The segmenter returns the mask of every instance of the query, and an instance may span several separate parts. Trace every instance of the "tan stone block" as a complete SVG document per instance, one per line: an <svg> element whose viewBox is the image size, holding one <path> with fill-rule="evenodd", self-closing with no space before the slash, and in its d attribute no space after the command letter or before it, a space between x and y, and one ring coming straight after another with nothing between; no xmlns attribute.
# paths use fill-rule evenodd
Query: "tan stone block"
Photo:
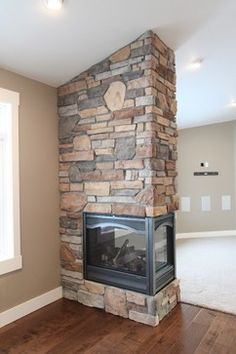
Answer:
<svg viewBox="0 0 236 354"><path fill-rule="evenodd" d="M144 113L144 107L132 107L130 108L114 112L114 119L125 119L137 116L143 115Z"/></svg>
<svg viewBox="0 0 236 354"><path fill-rule="evenodd" d="M115 164L115 168L118 169L139 169L137 170L144 168L144 165L143 160L139 159L140 160L124 160L116 161Z"/></svg>
<svg viewBox="0 0 236 354"><path fill-rule="evenodd" d="M172 195L176 194L175 193L175 190L173 186L167 186L166 189L166 194L167 196Z"/></svg>
<svg viewBox="0 0 236 354"><path fill-rule="evenodd" d="M153 316L149 314L139 312L131 310L129 312L129 319L144 324L155 327L156 326L159 324L159 318L157 314L157 316Z"/></svg>
<svg viewBox="0 0 236 354"><path fill-rule="evenodd" d="M169 135L165 133L161 132L157 132L157 134L160 139L168 141L169 139Z"/></svg>
<svg viewBox="0 0 236 354"><path fill-rule="evenodd" d="M155 207L146 207L146 216L153 217L154 217L167 214L167 207L165 206L159 206Z"/></svg>
<svg viewBox="0 0 236 354"><path fill-rule="evenodd" d="M150 183L156 185L160 185L164 184L164 178L162 177L152 177Z"/></svg>
<svg viewBox="0 0 236 354"><path fill-rule="evenodd" d="M162 55L160 55L159 60L160 60L160 64L166 67L167 67L168 62L167 58Z"/></svg>
<svg viewBox="0 0 236 354"><path fill-rule="evenodd" d="M145 125L145 127L147 131L152 131L153 133L153 131L157 132L161 130L160 129L159 125L155 122L147 122Z"/></svg>
<svg viewBox="0 0 236 354"><path fill-rule="evenodd" d="M136 125L122 125L120 126L115 126L115 132L130 131L134 131L136 129Z"/></svg>
<svg viewBox="0 0 236 354"><path fill-rule="evenodd" d="M126 108L134 107L134 100L132 99L127 99L129 100L125 100L124 105L123 107Z"/></svg>
<svg viewBox="0 0 236 354"><path fill-rule="evenodd" d="M82 210L86 204L87 202L87 198L85 194L84 193L74 192L65 192L67 193L63 193L61 197L61 209L64 210L71 212L77 212Z"/></svg>
<svg viewBox="0 0 236 354"><path fill-rule="evenodd" d="M59 186L59 190L62 192L66 192L70 190L70 185L67 183L60 183Z"/></svg>
<svg viewBox="0 0 236 354"><path fill-rule="evenodd" d="M109 138L109 134L105 133L107 134L101 134L91 135L90 138L92 140L99 140L108 139Z"/></svg>
<svg viewBox="0 0 236 354"><path fill-rule="evenodd" d="M77 152L65 153L61 155L61 161L85 161L94 160L94 155L93 151L89 150L91 151L87 150L89 151L81 151Z"/></svg>
<svg viewBox="0 0 236 354"><path fill-rule="evenodd" d="M146 114L151 113L155 113L159 115L163 115L163 110L160 108L153 105L149 106L146 106L145 108L145 112Z"/></svg>
<svg viewBox="0 0 236 354"><path fill-rule="evenodd" d="M103 148L99 149L95 149L95 153L97 156L102 155L113 155L114 149L110 148Z"/></svg>
<svg viewBox="0 0 236 354"><path fill-rule="evenodd" d="M116 111L122 109L122 108L124 104L125 95L126 91L126 87L124 83L120 81L116 81L111 83L107 91L104 96L104 101L105 99L106 104L110 111Z"/></svg>
<svg viewBox="0 0 236 354"><path fill-rule="evenodd" d="M143 40L138 40L140 41L136 41L131 44L131 49L134 49L142 47L144 43Z"/></svg>
<svg viewBox="0 0 236 354"><path fill-rule="evenodd" d="M105 291L105 286L101 284L90 281L85 281L84 287L85 286L87 290L87 291L91 292L90 293L103 295Z"/></svg>
<svg viewBox="0 0 236 354"><path fill-rule="evenodd" d="M68 149L73 148L73 144L59 144L59 149Z"/></svg>
<svg viewBox="0 0 236 354"><path fill-rule="evenodd" d="M171 161L166 161L166 169L169 170L175 170L176 168L176 162L174 161L169 160Z"/></svg>
<svg viewBox="0 0 236 354"><path fill-rule="evenodd" d="M83 124L79 125L77 124L74 128L74 132L80 132L78 133L83 132L87 132L87 130L91 129L91 124Z"/></svg>
<svg viewBox="0 0 236 354"><path fill-rule="evenodd" d="M136 157L141 158L152 157L156 157L156 145L146 145L140 146L140 145L136 147Z"/></svg>
<svg viewBox="0 0 236 354"><path fill-rule="evenodd" d="M138 123L137 126L137 132L142 132L144 129L144 123Z"/></svg>
<svg viewBox="0 0 236 354"><path fill-rule="evenodd" d="M161 116L157 116L157 118L156 118L158 123L164 126L169 127L170 123L170 120L167 119Z"/></svg>
<svg viewBox="0 0 236 354"><path fill-rule="evenodd" d="M73 141L74 147L75 150L82 151L91 150L91 145L90 138L86 135L82 135L80 136L76 136Z"/></svg>
<svg viewBox="0 0 236 354"><path fill-rule="evenodd" d="M111 127L103 127L105 128L93 129L87 131L88 135L91 135L100 134L113 132L113 128Z"/></svg>
<svg viewBox="0 0 236 354"><path fill-rule="evenodd" d="M105 290L104 300L105 304L105 311L122 317L128 318L128 313L126 301L126 296L125 291L117 288L107 287Z"/></svg>
<svg viewBox="0 0 236 354"><path fill-rule="evenodd" d="M143 77L129 81L127 87L128 90L136 89L141 88L147 88L145 87L153 86L153 78L150 76L143 76Z"/></svg>
<svg viewBox="0 0 236 354"><path fill-rule="evenodd" d="M69 244L67 243L62 242L60 246L60 256L62 261L67 262L74 262L76 259L74 251L70 248Z"/></svg>
<svg viewBox="0 0 236 354"><path fill-rule="evenodd" d="M110 184L107 182L99 182L95 183L91 182L86 182L84 188L85 186L85 192L87 195L104 196L108 196L110 191Z"/></svg>
<svg viewBox="0 0 236 354"><path fill-rule="evenodd" d="M171 177L164 177L163 180L164 180L164 184L165 186L170 185L171 185L175 182L173 182L173 178Z"/></svg>
<svg viewBox="0 0 236 354"><path fill-rule="evenodd" d="M145 88L145 94L147 95L151 95L156 96L157 94L157 90L153 87L147 87L149 88Z"/></svg>
<svg viewBox="0 0 236 354"><path fill-rule="evenodd" d="M117 203L112 205L112 213L115 215L122 215L137 216L141 217L145 216L145 208L146 207L135 204L136 205Z"/></svg>
<svg viewBox="0 0 236 354"><path fill-rule="evenodd" d="M96 123L91 125L91 130L96 129L104 128L107 127L107 122L102 122L100 123Z"/></svg>
<svg viewBox="0 0 236 354"><path fill-rule="evenodd" d="M122 180L124 177L124 172L120 170L105 170L103 171L102 172L102 180L107 181L118 180Z"/></svg>
<svg viewBox="0 0 236 354"><path fill-rule="evenodd" d="M177 143L177 141L176 137L169 137L168 140L169 144L174 145L178 144Z"/></svg>
<svg viewBox="0 0 236 354"><path fill-rule="evenodd" d="M132 119L130 118L126 118L128 119L115 120L111 120L113 121L108 122L108 126L124 125L131 125L132 121Z"/></svg>
<svg viewBox="0 0 236 354"><path fill-rule="evenodd" d="M97 162L96 165L97 169L104 170L109 170L113 169L114 165L114 163L112 162Z"/></svg>
<svg viewBox="0 0 236 354"><path fill-rule="evenodd" d="M83 119L96 116L100 114L104 114L109 112L108 111L105 106L101 106L101 107L94 108L90 108L79 111L79 114L82 119Z"/></svg>
<svg viewBox="0 0 236 354"><path fill-rule="evenodd" d="M85 208L84 211L89 212L95 213L99 213L110 214L111 212L111 206L110 204L96 203L88 203Z"/></svg>
<svg viewBox="0 0 236 354"><path fill-rule="evenodd" d="M107 121L111 120L112 116L112 114L110 113L106 113L108 114L103 114L96 116L96 121L99 122Z"/></svg>
<svg viewBox="0 0 236 354"><path fill-rule="evenodd" d="M72 271L80 273L84 274L83 273L83 263L81 261L77 260L76 260L72 262L64 262L62 261L63 268L68 271Z"/></svg>
<svg viewBox="0 0 236 354"><path fill-rule="evenodd" d="M58 95L61 96L70 94L74 92L80 91L86 89L87 87L85 80L80 80L82 81L79 81L67 84L62 86L58 88Z"/></svg>
<svg viewBox="0 0 236 354"><path fill-rule="evenodd" d="M167 102L166 95L162 94L164 93L158 92L158 99L159 105L158 105L162 110L167 111L169 110L169 107Z"/></svg>
<svg viewBox="0 0 236 354"><path fill-rule="evenodd" d="M71 182L70 181L68 177L60 177L59 179L59 183L67 184Z"/></svg>
<svg viewBox="0 0 236 354"><path fill-rule="evenodd" d="M134 303L141 306L145 306L146 304L146 296L142 294L134 292L128 291L126 293L127 301L133 303Z"/></svg>
<svg viewBox="0 0 236 354"><path fill-rule="evenodd" d="M160 195L166 192L164 191L166 190L164 185L156 185L156 191L158 195Z"/></svg>
<svg viewBox="0 0 236 354"><path fill-rule="evenodd" d="M117 181L111 182L111 189L142 189L143 185L143 182L138 180L134 181Z"/></svg>
<svg viewBox="0 0 236 354"><path fill-rule="evenodd" d="M91 88L99 86L101 83L100 81L92 81L87 83L88 88Z"/></svg>
<svg viewBox="0 0 236 354"><path fill-rule="evenodd" d="M128 59L130 55L130 46L127 46L123 48L113 54L112 55L110 58L111 62L114 63L122 61Z"/></svg>
<svg viewBox="0 0 236 354"><path fill-rule="evenodd" d="M138 132L137 134L137 138L141 139L148 138L156 138L156 132L154 131L145 131L143 132Z"/></svg>
<svg viewBox="0 0 236 354"><path fill-rule="evenodd" d="M79 192L83 191L83 183L71 183L70 186L70 191L77 192L75 191Z"/></svg>
<svg viewBox="0 0 236 354"><path fill-rule="evenodd" d="M155 192L155 188L152 186L147 186L146 188L142 190L137 194L135 198L136 198L137 202L138 202L147 206L153 206L154 204Z"/></svg>

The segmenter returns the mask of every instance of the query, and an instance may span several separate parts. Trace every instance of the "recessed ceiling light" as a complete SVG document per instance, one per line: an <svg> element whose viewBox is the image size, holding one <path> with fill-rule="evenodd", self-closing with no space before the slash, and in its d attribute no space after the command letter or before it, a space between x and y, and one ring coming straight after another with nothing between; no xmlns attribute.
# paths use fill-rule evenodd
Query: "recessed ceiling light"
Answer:
<svg viewBox="0 0 236 354"><path fill-rule="evenodd" d="M202 66L203 58L199 58L193 61L188 65L188 69L191 70L197 70Z"/></svg>
<svg viewBox="0 0 236 354"><path fill-rule="evenodd" d="M49 10L53 10L57 11L61 9L62 8L63 0L44 0L45 5Z"/></svg>

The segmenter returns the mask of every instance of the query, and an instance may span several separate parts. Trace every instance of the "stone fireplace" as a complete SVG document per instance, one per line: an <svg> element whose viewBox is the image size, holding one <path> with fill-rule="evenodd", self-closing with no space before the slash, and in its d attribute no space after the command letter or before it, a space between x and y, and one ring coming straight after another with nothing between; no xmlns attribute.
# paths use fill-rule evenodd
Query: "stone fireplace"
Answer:
<svg viewBox="0 0 236 354"><path fill-rule="evenodd" d="M109 312L155 326L176 304L179 291L178 281L170 279L162 286L144 291L101 279L94 281L88 275L87 252L84 237L89 237L92 248L96 242L84 230L83 216L91 221L91 217L117 218L121 225L125 217L131 220L137 219L145 226L150 219L150 224L163 217L170 217L177 208L177 200L175 186L177 152L176 147L177 133L175 119L176 110L175 87L175 70L174 53L152 31L148 31L136 40L76 77L58 89L59 135L60 162L59 173L61 200L61 213L60 218L62 283L65 297L92 306L103 308ZM144 247L132 245L132 238L121 237L122 230L115 234L113 242L111 230L105 230L103 237L109 239L114 250L100 254L104 262L113 262L113 267L118 265L121 260L121 255L117 254L121 248L122 252L139 254L130 266L122 264L131 272L147 273L147 267L144 253ZM94 250L92 263L98 258Z"/></svg>

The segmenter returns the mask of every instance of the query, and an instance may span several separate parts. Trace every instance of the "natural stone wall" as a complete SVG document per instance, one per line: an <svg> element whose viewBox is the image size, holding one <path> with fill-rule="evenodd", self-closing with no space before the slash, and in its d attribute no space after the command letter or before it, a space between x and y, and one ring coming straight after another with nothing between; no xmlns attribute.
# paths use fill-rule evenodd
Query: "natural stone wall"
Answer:
<svg viewBox="0 0 236 354"><path fill-rule="evenodd" d="M62 280L64 288L77 291L79 286L83 282L82 225L82 211L123 215L146 216L157 216L175 210L177 206L175 186L176 168L176 127L175 70L174 53L150 30L135 41L89 69L58 89L60 158L59 177L60 181L61 201L60 229L62 244L61 248Z"/></svg>
<svg viewBox="0 0 236 354"><path fill-rule="evenodd" d="M155 296L150 296L129 291L109 286L105 286L91 281L85 281L83 285L80 285L78 291L66 289L64 289L64 297L77 301L87 306L103 309L107 312L152 326L156 326L176 305L179 300L180 293L179 292L179 283L177 279L163 289Z"/></svg>

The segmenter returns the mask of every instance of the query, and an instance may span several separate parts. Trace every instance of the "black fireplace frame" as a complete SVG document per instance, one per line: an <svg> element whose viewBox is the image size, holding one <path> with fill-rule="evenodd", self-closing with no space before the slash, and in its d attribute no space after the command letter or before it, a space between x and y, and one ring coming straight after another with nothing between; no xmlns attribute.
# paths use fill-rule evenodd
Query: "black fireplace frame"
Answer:
<svg viewBox="0 0 236 354"><path fill-rule="evenodd" d="M141 217L119 216L108 214L101 214L84 212L83 215L84 234L83 241L83 249L84 255L83 259L84 271L84 275L85 279L142 293L150 295L154 295L164 287L176 278L175 235L175 217L174 213L171 213L157 217ZM146 253L147 257L146 262L147 267L146 272L146 276L138 275L91 265L87 264L87 228L95 228L98 226L112 226L129 229L140 233L144 233L146 245ZM173 231L169 236L168 242L171 242L171 248L168 248L168 259L170 264L167 265L157 272L156 273L154 261L155 257L154 240L154 232L160 225L166 225L171 227Z"/></svg>

